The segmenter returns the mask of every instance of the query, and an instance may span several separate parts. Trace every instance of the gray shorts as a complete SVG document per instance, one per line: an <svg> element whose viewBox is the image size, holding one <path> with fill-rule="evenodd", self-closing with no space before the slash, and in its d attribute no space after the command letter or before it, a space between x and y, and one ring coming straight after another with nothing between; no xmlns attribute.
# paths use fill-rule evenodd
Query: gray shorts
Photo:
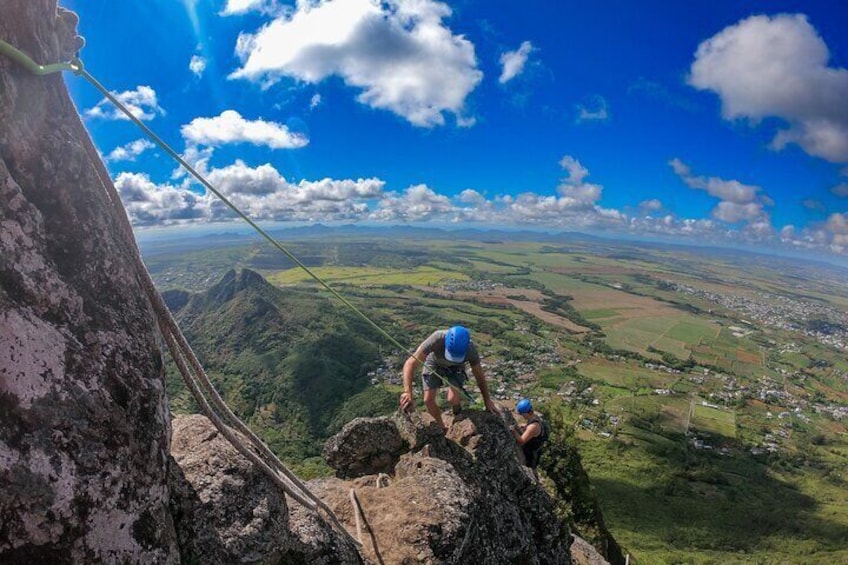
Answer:
<svg viewBox="0 0 848 565"><path fill-rule="evenodd" d="M448 368L438 368L438 374L447 379L449 383L459 388L463 387L468 377L463 364ZM445 385L440 377L430 372L422 372L422 377L425 389L433 390Z"/></svg>

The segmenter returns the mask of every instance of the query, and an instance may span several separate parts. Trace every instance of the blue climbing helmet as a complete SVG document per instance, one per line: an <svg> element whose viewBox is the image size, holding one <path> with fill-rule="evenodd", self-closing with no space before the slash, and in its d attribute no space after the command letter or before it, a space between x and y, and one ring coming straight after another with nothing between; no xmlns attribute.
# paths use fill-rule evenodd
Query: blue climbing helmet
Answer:
<svg viewBox="0 0 848 565"><path fill-rule="evenodd" d="M525 398L519 401L516 407L516 411L520 414L524 414L528 413L532 411L532 406L530 400Z"/></svg>
<svg viewBox="0 0 848 565"><path fill-rule="evenodd" d="M462 326L453 326L447 330L445 337L445 358L449 361L459 363L464 362L470 340L470 333L468 329Z"/></svg>

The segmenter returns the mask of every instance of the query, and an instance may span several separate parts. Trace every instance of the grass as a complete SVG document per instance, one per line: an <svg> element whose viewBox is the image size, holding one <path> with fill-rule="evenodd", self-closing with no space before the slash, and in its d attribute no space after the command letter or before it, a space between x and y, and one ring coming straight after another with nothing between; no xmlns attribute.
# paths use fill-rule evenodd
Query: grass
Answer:
<svg viewBox="0 0 848 565"><path fill-rule="evenodd" d="M612 347L626 349L647 355L649 346L672 354L684 360L690 356L694 347L703 342L713 339L718 332L718 327L713 323L688 314L671 316L667 315L657 316L646 316L641 308L630 310L618 307L615 311L621 316L613 319L597 317L607 337L607 341ZM579 300L579 296L574 300Z"/></svg>
<svg viewBox="0 0 848 565"><path fill-rule="evenodd" d="M817 503L823 495L819 481L808 482L791 474L776 473L743 452L729 457L691 451L656 434L637 430L619 434L627 442L592 439L582 441L580 447L584 465L591 476L609 528L638 564L679 564L778 563L795 564L848 562L848 507L841 506L846 500L845 492L827 491L838 503Z"/></svg>
<svg viewBox="0 0 848 565"><path fill-rule="evenodd" d="M592 310L586 310L581 312L582 316L588 319L609 318L619 316L620 312L616 310L610 309L596 309Z"/></svg>
<svg viewBox="0 0 848 565"><path fill-rule="evenodd" d="M316 275L329 283L343 283L355 285L407 285L424 286L442 284L449 280L470 280L469 276L463 272L445 270L426 265L407 270L390 268L354 267L316 267L311 269ZM308 282L313 279L301 269L294 268L282 271L272 272L266 272L265 277L273 284L280 286Z"/></svg>
<svg viewBox="0 0 848 565"><path fill-rule="evenodd" d="M736 430L735 415L732 411L712 408L696 404L692 415L691 426L700 430L729 438L736 438Z"/></svg>

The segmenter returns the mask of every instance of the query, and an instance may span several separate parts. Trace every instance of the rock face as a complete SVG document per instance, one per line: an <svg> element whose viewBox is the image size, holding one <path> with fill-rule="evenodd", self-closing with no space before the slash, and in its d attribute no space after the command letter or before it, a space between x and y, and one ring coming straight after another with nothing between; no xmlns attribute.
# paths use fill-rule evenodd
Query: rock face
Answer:
<svg viewBox="0 0 848 565"><path fill-rule="evenodd" d="M414 416L398 414L391 418L359 419L350 423L335 437L326 443L325 457L336 465L339 477L356 477L349 481L340 478L311 480L310 487L330 505L352 532L356 521L349 493L351 488L355 489L371 532L364 528L363 552L370 559L387 563L499 563L544 564L571 563L569 552L569 532L554 518L552 498L537 483L529 469L520 464L515 442L499 417L485 412L469 411L453 422L445 438L431 419L428 426ZM397 461L392 468L386 470L386 461ZM397 454L397 444L403 445L403 454Z"/></svg>
<svg viewBox="0 0 848 565"><path fill-rule="evenodd" d="M573 540L570 549L572 560L575 565L611 565L598 551L595 547L585 540L577 536L572 536Z"/></svg>
<svg viewBox="0 0 848 565"><path fill-rule="evenodd" d="M257 469L231 446L204 416L178 416L173 423L172 455L177 465L173 465L171 474L172 508L183 563L269 563L362 564L354 544L333 530L313 513L294 502L289 506L283 494Z"/></svg>
<svg viewBox="0 0 848 565"><path fill-rule="evenodd" d="M104 188L109 181L59 75L37 77L0 55L0 419L0 563L176 562L178 556L168 505L167 483L169 420L163 385L163 364L154 333L156 326L147 300L142 296L133 265L134 241L120 236L120 217ZM83 43L76 35L76 15L56 9L56 0L4 0L0 20L0 36L41 63L67 61Z"/></svg>

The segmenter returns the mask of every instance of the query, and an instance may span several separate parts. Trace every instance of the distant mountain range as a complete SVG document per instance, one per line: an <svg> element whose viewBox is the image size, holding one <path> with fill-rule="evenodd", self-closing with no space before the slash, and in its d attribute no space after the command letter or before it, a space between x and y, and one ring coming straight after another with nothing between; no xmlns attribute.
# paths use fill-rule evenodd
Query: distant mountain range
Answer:
<svg viewBox="0 0 848 565"><path fill-rule="evenodd" d="M704 245L693 245L682 242L628 239L613 234L609 237L570 231L553 232L549 231L466 228L457 229L400 225L386 226L371 226L352 224L333 226L314 224L280 229L270 229L268 234L283 241L300 241L314 239L380 239L461 240L497 243L534 242L556 244L579 243L615 248L672 251L676 250L718 258L742 260L746 258L757 258L764 261L790 261L795 263L810 264L825 268L836 268L842 271L848 270L848 266L837 257L779 253L769 253L769 249L756 249L744 247L727 247ZM261 240L260 236L243 226L224 226L219 225L194 228L168 228L152 232L138 231L137 235L140 247L146 256L250 243Z"/></svg>
<svg viewBox="0 0 848 565"><path fill-rule="evenodd" d="M216 284L203 293L191 294L181 291L167 291L163 295L216 387L233 410L266 440L274 451L284 458L299 460L319 454L321 442L354 416L384 414L396 408L396 398L380 388L370 386L366 373L380 362L380 352L371 336L372 330L364 322L312 291L277 289L255 272L245 269L240 272L230 271ZM193 411L194 405L176 373L172 369L169 373L169 394L175 412Z"/></svg>

